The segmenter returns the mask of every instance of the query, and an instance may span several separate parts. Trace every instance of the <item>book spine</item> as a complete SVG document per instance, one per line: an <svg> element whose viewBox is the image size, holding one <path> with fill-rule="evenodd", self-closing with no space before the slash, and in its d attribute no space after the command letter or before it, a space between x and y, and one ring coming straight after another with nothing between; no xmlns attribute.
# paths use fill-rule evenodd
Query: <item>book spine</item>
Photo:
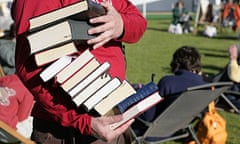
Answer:
<svg viewBox="0 0 240 144"><path fill-rule="evenodd" d="M144 86L140 89L134 94L129 97L118 104L117 107L120 112L121 113L122 113L132 105L137 102L141 100L158 90L158 89L157 85L153 82L150 82L150 83Z"/></svg>

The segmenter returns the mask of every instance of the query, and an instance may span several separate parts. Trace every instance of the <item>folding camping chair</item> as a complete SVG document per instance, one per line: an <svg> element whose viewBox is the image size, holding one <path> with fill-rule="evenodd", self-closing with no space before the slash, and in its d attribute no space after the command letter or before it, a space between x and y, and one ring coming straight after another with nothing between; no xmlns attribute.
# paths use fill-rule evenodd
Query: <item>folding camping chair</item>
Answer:
<svg viewBox="0 0 240 144"><path fill-rule="evenodd" d="M198 118L208 105L210 102L216 100L220 95L222 93L230 88L232 84L231 82L221 82L215 83L206 84L199 86L189 88L184 92L177 97L176 100L171 103L153 122L147 122L143 120L139 119L147 128L147 129L142 136L136 136L134 132L133 133L136 139L136 143L141 144L141 143L148 144L157 144L157 143L186 138L190 136L199 144L200 144L198 139L196 136L194 131L192 127L195 119ZM212 91L212 86L214 88Z"/></svg>
<svg viewBox="0 0 240 144"><path fill-rule="evenodd" d="M26 138L17 132L12 128L2 121L0 119L0 144L34 144L34 142L27 138ZM1 64L0 67L0 78L4 76L5 76L5 74L3 70Z"/></svg>
<svg viewBox="0 0 240 144"><path fill-rule="evenodd" d="M1 64L0 65L0 77L6 76L5 75L5 74Z"/></svg>
<svg viewBox="0 0 240 144"><path fill-rule="evenodd" d="M18 133L12 128L0 120L0 143L3 144L34 144L34 142L29 139L25 138L25 137Z"/></svg>

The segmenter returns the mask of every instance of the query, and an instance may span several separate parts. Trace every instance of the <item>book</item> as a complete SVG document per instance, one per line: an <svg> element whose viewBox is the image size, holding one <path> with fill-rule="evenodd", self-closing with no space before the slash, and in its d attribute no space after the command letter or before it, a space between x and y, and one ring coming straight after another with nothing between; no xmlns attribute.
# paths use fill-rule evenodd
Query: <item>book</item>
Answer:
<svg viewBox="0 0 240 144"><path fill-rule="evenodd" d="M104 99L100 102L94 107L95 111L96 111L101 115L106 115L112 108L125 99L133 94L137 93L136 92L134 88L132 86L128 81L124 80L120 86Z"/></svg>
<svg viewBox="0 0 240 144"><path fill-rule="evenodd" d="M90 39L95 37L97 35L89 35L88 33L88 29L94 27L94 26L90 24L86 21L80 21L68 19L57 24L42 30L28 35L27 38L29 42L30 46L30 53L32 54L58 46L68 43L72 41L82 41Z"/></svg>
<svg viewBox="0 0 240 144"><path fill-rule="evenodd" d="M153 82L149 82L149 83L143 86L142 88L138 89L136 93L130 96L122 101L116 106L120 113L124 112L127 109L133 104L137 102L155 92L158 91L158 86Z"/></svg>
<svg viewBox="0 0 240 144"><path fill-rule="evenodd" d="M85 65L92 59L94 58L94 55L87 49L82 53L67 66L60 72L55 76L57 82L61 84L62 83L72 76L75 73Z"/></svg>
<svg viewBox="0 0 240 144"><path fill-rule="evenodd" d="M71 63L72 59L72 57L70 56L64 56L60 58L45 69L40 73L40 75L41 79L45 82L51 79L52 78L65 67L69 64Z"/></svg>
<svg viewBox="0 0 240 144"><path fill-rule="evenodd" d="M102 64L93 71L88 74L90 75L88 75L82 80L77 80L79 81L77 85L72 88L68 93L70 96L74 96L75 95L79 92L81 91L86 87L92 82L98 78L100 76L108 71L110 67L110 63L109 62L105 62ZM81 70L80 71L81 73Z"/></svg>
<svg viewBox="0 0 240 144"><path fill-rule="evenodd" d="M79 93L78 93L74 96L73 96L72 100L74 101L77 106L79 106L84 102L99 89L109 81L111 80L111 76L108 74L104 74L100 76L87 87Z"/></svg>
<svg viewBox="0 0 240 144"><path fill-rule="evenodd" d="M106 84L95 93L91 96L90 97L88 100L83 103L83 107L84 107L86 111L90 111L93 107L106 97L117 88L121 85L121 80L116 77L114 78Z"/></svg>
<svg viewBox="0 0 240 144"><path fill-rule="evenodd" d="M63 21L65 19L73 17L73 19L79 19L83 20L102 15L106 14L106 10L101 5L96 3L91 0L83 0L59 9L51 11L38 16L34 17L29 20L30 26L29 31L36 31L52 25L59 22L59 21Z"/></svg>
<svg viewBox="0 0 240 144"><path fill-rule="evenodd" d="M80 69L73 75L64 82L65 83L60 84L60 87L67 92L68 92L76 85L88 75L97 68L100 64L94 57L89 63Z"/></svg>
<svg viewBox="0 0 240 144"><path fill-rule="evenodd" d="M73 42L71 42L61 46L55 47L51 49L37 53L34 56L35 62L37 66L42 66L50 63L66 55L70 55L74 53L78 52L78 51Z"/></svg>
<svg viewBox="0 0 240 144"><path fill-rule="evenodd" d="M146 97L132 106L128 109L122 114L123 116L123 120L120 121L111 125L111 128L114 129L118 128L119 127L128 121L138 116L144 112L158 103L162 100L162 97L160 96L158 91Z"/></svg>

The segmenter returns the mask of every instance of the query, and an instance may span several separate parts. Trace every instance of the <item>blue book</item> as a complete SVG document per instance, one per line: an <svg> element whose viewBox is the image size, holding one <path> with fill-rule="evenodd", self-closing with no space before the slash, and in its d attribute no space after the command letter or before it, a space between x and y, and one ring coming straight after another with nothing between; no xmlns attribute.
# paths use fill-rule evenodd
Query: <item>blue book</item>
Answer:
<svg viewBox="0 0 240 144"><path fill-rule="evenodd" d="M123 112L134 104L145 98L155 92L158 91L158 86L153 82L151 82L147 84L142 87L143 88L138 89L136 93L127 98L122 101L116 106L120 113L124 113Z"/></svg>

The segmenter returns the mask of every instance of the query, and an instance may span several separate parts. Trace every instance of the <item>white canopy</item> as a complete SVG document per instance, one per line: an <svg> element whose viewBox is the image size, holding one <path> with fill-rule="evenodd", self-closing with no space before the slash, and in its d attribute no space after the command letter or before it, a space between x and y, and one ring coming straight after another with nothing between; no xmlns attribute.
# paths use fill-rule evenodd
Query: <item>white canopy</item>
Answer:
<svg viewBox="0 0 240 144"><path fill-rule="evenodd" d="M140 4L147 3L157 1L162 1L160 0L129 0L135 5L142 5Z"/></svg>

